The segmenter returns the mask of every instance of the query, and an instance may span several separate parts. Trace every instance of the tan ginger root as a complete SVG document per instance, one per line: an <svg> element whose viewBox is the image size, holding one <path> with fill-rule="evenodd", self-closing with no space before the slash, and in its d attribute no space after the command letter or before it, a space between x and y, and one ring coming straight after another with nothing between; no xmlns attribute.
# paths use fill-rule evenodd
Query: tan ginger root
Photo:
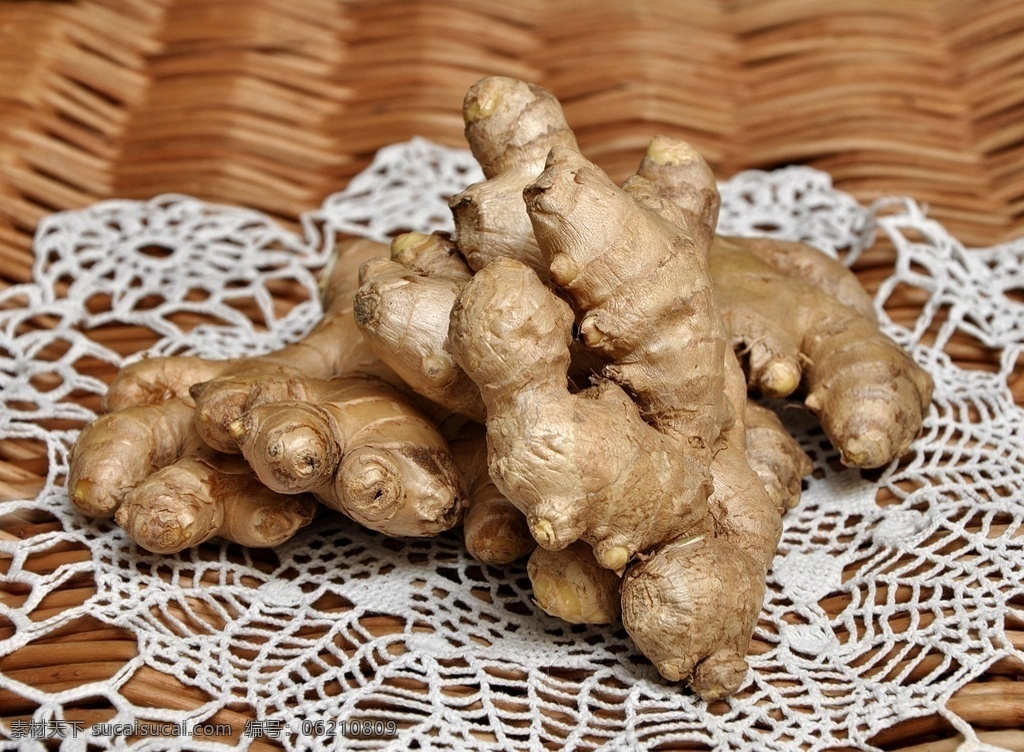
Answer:
<svg viewBox="0 0 1024 752"><path fill-rule="evenodd" d="M317 504L309 495L286 496L269 490L260 484L242 460L205 450L193 426L193 408L178 398L163 403L130 407L101 417L82 430L73 450L69 480L72 500L83 513L93 517L114 517L138 544L155 553L172 553L201 543L216 536L251 547L274 546L286 540L313 518Z"/></svg>
<svg viewBox="0 0 1024 752"><path fill-rule="evenodd" d="M362 265L359 278L361 285L355 295L354 321L374 352L417 393L450 410L479 421L485 417L483 404L473 383L457 365L444 345L450 310L471 273L448 239L441 236L407 233L394 239L391 250L394 260L372 259Z"/></svg>
<svg viewBox="0 0 1024 752"><path fill-rule="evenodd" d="M671 537L705 533L704 501L711 487L666 437L644 422L633 402L618 385L606 381L577 394L569 393L567 380L572 314L566 305L546 289L529 267L501 258L476 274L453 309L449 337L455 358L479 386L488 411L487 426L490 474L499 490L526 514L532 535L546 548L560 549L581 538L591 544L604 567L621 570L633 555ZM628 513L631 498L649 498L649 509L642 515Z"/></svg>
<svg viewBox="0 0 1024 752"><path fill-rule="evenodd" d="M573 623L608 624L621 619L620 580L616 574L598 564L589 546L578 542L558 552L537 547L531 556L528 567L536 604L547 613ZM802 478L811 472L810 459L798 448L773 411L748 400L744 419L747 438L746 460L764 483L768 494L780 512L792 507L799 498Z"/></svg>
<svg viewBox="0 0 1024 752"><path fill-rule="evenodd" d="M768 495L780 513L796 507L801 496L803 479L813 472L813 463L784 426L776 413L748 398L745 405L743 422L745 431L745 455L747 463L760 479Z"/></svg>
<svg viewBox="0 0 1024 752"><path fill-rule="evenodd" d="M470 88L465 98L463 109L466 139L487 180L471 186L450 200L455 223L457 244L473 270L479 270L496 257L516 258L531 266L545 279L547 273L522 204L522 191L542 170L549 150L558 146L576 148L576 139L565 120L558 100L544 89L512 78L495 76L483 78Z"/></svg>
<svg viewBox="0 0 1024 752"><path fill-rule="evenodd" d="M805 404L817 414L828 437L839 450L844 464L867 468L883 466L902 455L917 434L931 398L932 380L899 346L879 331L872 303L854 275L841 264L807 245L763 238L728 238L716 235L709 256L711 274L724 321L735 347L744 354L750 386L769 397L788 397L802 386L806 393ZM671 201L684 212L703 218L717 217L719 198L712 175L700 155L684 142L660 136L652 141L638 171L662 197Z"/></svg>
<svg viewBox="0 0 1024 752"><path fill-rule="evenodd" d="M536 604L547 613L573 623L603 624L617 621L621 618L620 579L616 574L598 565L589 546L575 543L558 552L538 547L531 556L528 571L533 586ZM765 485L765 489L780 512L792 507L800 497L802 478L811 472L810 460L795 443L774 412L748 399L744 419L747 440L746 453L747 461Z"/></svg>
<svg viewBox="0 0 1024 752"><path fill-rule="evenodd" d="M418 393L454 410L477 417L484 412L478 389L455 362L445 344L447 333L434 326L450 308L446 300L455 294L451 283L422 277L441 277L458 282L458 290L473 274L460 259L451 241L444 236L409 233L394 239L391 255L410 271L404 272L394 266L377 261L364 267L362 277L365 281L357 296L357 321L374 350L396 370ZM746 432L747 461L762 479L773 501L779 509L793 508L799 500L802 478L810 472L810 461L773 413L748 400L743 407L744 415L754 413ZM592 356L573 342L570 378L582 386L607 363ZM489 508L504 527L509 525L517 513L509 502ZM468 518L481 519L480 507L473 503L466 522L467 542L477 523ZM373 303L365 308L374 315L360 318L363 296L369 296ZM499 563L480 557L476 544L468 544L472 554L487 563ZM402 280L402 284L381 285L380 279ZM511 549L521 551L527 542L517 541ZM449 374L442 380L435 378L438 372ZM419 326L409 325L412 320L420 320ZM437 388L442 381L445 389Z"/></svg>
<svg viewBox="0 0 1024 752"><path fill-rule="evenodd" d="M661 537L660 546L629 569L623 583L623 622L637 644L668 679L687 679L702 697L711 698L734 692L744 675L746 646L763 598L765 573L774 555L781 528L778 512L744 458L745 440L741 420L745 394L743 378L726 343L706 263L706 248L699 247L688 227L694 218L665 205L660 213L651 211L654 193L639 176L625 192L617 187L599 170L571 149L552 149L546 169L524 193L540 248L551 265L551 279L563 289L577 310L583 342L614 362L604 372L634 395L648 421L676 441L684 456L705 468L696 471L715 488L708 502L709 528L705 534Z"/></svg>
<svg viewBox="0 0 1024 752"><path fill-rule="evenodd" d="M180 460L197 453L214 458L205 462L241 475L233 461L200 450L201 438L219 451L238 452L240 439L249 458L275 489L292 495L313 490L325 502L377 530L394 535L432 535L457 523L464 502L457 473L438 429L407 403L407 397L376 377L401 382L374 354L358 332L352 316L352 297L357 285L356 270L362 261L380 255L381 245L367 241L346 242L322 277L323 317L305 339L266 356L228 361L208 361L196 358L155 358L126 367L114 380L104 402L112 411L83 432L74 450L69 478L69 496L86 515L111 516L126 499L126 490L159 473L162 484L186 487L192 482ZM133 496L132 514L146 516L142 493ZM204 539L205 531L181 538L179 549ZM230 491L229 484L211 484L211 495ZM173 515L165 509L157 516L173 529ZM170 534L152 533L140 544L147 545ZM106 436L112 428L130 438L127 442ZM349 373L355 377L331 382L320 378ZM295 507L295 502L281 501L283 511ZM258 457L260 446L273 456ZM251 490L254 502L264 493ZM267 403L292 401L284 407Z"/></svg>
<svg viewBox="0 0 1024 752"><path fill-rule="evenodd" d="M468 281L473 273L461 252L453 241L447 234L439 233L425 234L417 232L407 232L397 236L391 241L390 252L391 260L418 274L429 277L438 277L460 282ZM362 272L359 283L363 284Z"/></svg>
<svg viewBox="0 0 1024 752"><path fill-rule="evenodd" d="M793 276L783 275L749 250L748 244L732 239L718 238L710 259L717 294L737 346L746 352L750 382L771 396L787 396L800 385L806 393L805 404L817 415L826 434L839 451L844 465L867 468L881 467L902 455L917 435L930 402L933 385L930 377L895 343L879 331L875 321L856 309L842 304L817 287Z"/></svg>
<svg viewBox="0 0 1024 752"><path fill-rule="evenodd" d="M365 240L343 242L335 251L321 276L320 289L323 315L305 337L276 351L252 358L213 360L184 356L148 358L123 367L109 386L102 403L104 412L115 412L129 406L159 402L175 397L191 401L190 391L194 385L218 380L218 387L205 389L203 402L196 411L197 423L204 438L210 445L222 451L237 451L226 427L245 410L249 390L261 380L273 376L288 376L299 373L310 377L327 378L346 373L357 373L380 378L395 384L402 383L375 355L359 334L352 317L352 297L358 286L357 271L362 263L383 253L381 244Z"/></svg>
<svg viewBox="0 0 1024 752"><path fill-rule="evenodd" d="M381 360L392 368L414 392L447 409L482 423L485 411L476 386L456 363L446 345L449 312L459 292L473 273L451 239L441 234L426 235L413 232L400 235L391 242L391 261L376 259L366 262L360 270L361 285L355 296L355 321L369 345ZM571 378L583 385L606 364L574 341L571 346Z"/></svg>
<svg viewBox="0 0 1024 752"><path fill-rule="evenodd" d="M470 265L477 270L496 255L515 258L533 267L544 280L549 275L547 260L542 258L521 196L523 188L542 170L550 148L577 146L557 100L544 90L510 78L488 77L475 84L468 93L464 105L467 141L489 180L473 186L452 201L458 244L470 260ZM706 248L716 226L719 204L713 173L697 152L683 142L667 138L655 138L640 173L670 191L672 199L681 208L694 242ZM800 469L786 466L784 456L772 465L783 469L787 480L773 481L773 487L791 486L787 478ZM578 372L598 371L602 365L592 358L588 362L574 354ZM806 466L806 458L792 440L786 450L800 468ZM481 238L501 237L501 242L482 243ZM782 504L792 507L793 497ZM486 197L486 202L474 199L477 195Z"/></svg>
<svg viewBox="0 0 1024 752"><path fill-rule="evenodd" d="M505 233L515 237L515 243L493 244L494 252L524 261L546 278L547 270L538 259L519 195L527 169L519 165L542 165L546 147L572 146L562 111L551 94L514 80L494 77L481 80L468 94L464 111L468 141L490 178L472 189L485 191L493 211L473 213L473 222L462 222L468 229L456 232L460 243L474 244L473 236ZM870 302L853 274L818 251L802 245L764 239L727 239L717 240L710 251L716 294L727 287L715 259L740 246L775 270L776 300L770 322L754 322L747 316L730 314L745 301L743 280L731 279L732 294L719 301L733 343L747 350L751 384L768 396L788 396L800 385L808 353L790 347L814 321L794 319L780 302L821 290L873 320ZM928 378L896 347L883 343L879 348L857 354L865 370L880 375L893 362L897 369L889 386L880 390L900 397L887 411L883 399L873 400L876 428L852 425L850 419L866 389L844 393L850 381L815 390L804 380L812 409L819 413L830 439L839 447L845 461L865 467L884 464L899 456L920 427L922 416L930 393ZM713 176L703 159L686 143L666 137L655 137L638 172L691 217L688 230L699 244L713 233L720 204ZM879 438L870 438L857 448L845 446L862 430L883 431ZM523 137L510 149L512 123L526 134L550 134L544 138ZM818 300L817 310L834 310L836 302ZM817 372L839 373L842 369L827 365ZM891 438L878 425L894 426ZM491 255L472 264L478 269ZM828 359L839 353L819 353ZM503 167L509 161L517 167Z"/></svg>
<svg viewBox="0 0 1024 752"><path fill-rule="evenodd" d="M452 315L450 336L455 357L478 383L488 409L488 436L490 473L499 489L526 514L533 534L544 547L558 550L580 539L592 545L597 560L608 569L622 569L638 551L644 556L628 568L622 608L633 617L627 624L636 642L668 678L688 678L702 697L717 697L735 690L745 671L744 656L753 621L760 609L766 563L744 553L731 540L712 537L714 520L706 503L711 483L677 442L644 422L629 395L608 380L575 395L568 392L566 374L573 315L527 267L510 260L497 260L476 275L465 289ZM723 601L733 604L723 611L716 608ZM774 540L777 527L765 536ZM703 594L702 582L713 589Z"/></svg>
<svg viewBox="0 0 1024 752"><path fill-rule="evenodd" d="M362 284L355 298L355 320L374 351L420 394L455 411L482 421L486 415L478 388L455 361L446 345L449 314L458 294L473 274L449 238L436 234L405 233L391 241L391 262L378 259L366 262L360 272ZM476 560L491 565L507 564L531 552L536 545L523 514L497 490L487 471L486 438L481 425L462 425L449 439L466 490L468 505L463 525L466 548Z"/></svg>
<svg viewBox="0 0 1024 752"><path fill-rule="evenodd" d="M468 552L478 561L493 566L508 564L530 553L536 546L524 516L496 487L488 472L486 434L481 424L470 423L461 427L458 435L449 439L453 456L462 478L468 502L463 522L464 541Z"/></svg>
<svg viewBox="0 0 1024 752"><path fill-rule="evenodd" d="M428 309L439 305L437 296L426 291L433 284L451 295L449 285L415 277L394 267L377 262L363 269L363 278L368 280L357 295L357 312L362 294L371 293L374 300L373 311L388 311L386 316L378 313L372 322L362 321L361 326L375 350L385 359L396 358L411 366L412 373L392 360L393 366L422 394L452 407L470 402L458 389L471 388L479 404L478 389L469 378L451 379L445 383L458 386L451 396L430 391L432 382L427 373L415 374L416 364L431 362L451 354L444 348L446 335L431 325L408 326L410 320L435 321L437 313ZM762 479L775 505L780 509L791 508L799 498L802 477L809 472L809 460L771 412L748 401L745 410L759 410L759 420L747 430L747 460ZM480 493L472 481L468 484L470 504L464 524L467 548L475 558L489 564L499 564L519 558L534 546L521 513L486 481L490 490ZM448 238L410 233L394 239L391 256L421 274L454 278L464 282L472 273L454 257L455 250ZM383 270L392 278L407 280L407 284L382 286L375 283L374 273ZM573 351L577 381L586 383L589 364L580 369L579 347ZM461 457L458 443L453 445L456 463L464 472L468 461ZM459 367L452 361L445 371ZM430 360L422 356L423 352L431 353Z"/></svg>
<svg viewBox="0 0 1024 752"><path fill-rule="evenodd" d="M293 378L263 382L253 405L227 428L258 478L271 489L282 493L312 492L319 501L369 528L395 536L430 536L453 527L459 520L464 502L458 475L447 444L433 423L404 401L396 398L396 390L378 380L352 376L329 380Z"/></svg>
<svg viewBox="0 0 1024 752"><path fill-rule="evenodd" d="M682 220L698 248L709 248L716 230L720 204L720 200L714 175L709 166L697 150L684 141L664 136L656 136L651 140L636 174L645 179L655 190L658 195L671 201L682 212Z"/></svg>
<svg viewBox="0 0 1024 752"><path fill-rule="evenodd" d="M601 566L594 557L591 547L578 540L560 551L537 547L530 556L527 569L532 585L535 602L545 612L571 623L606 624L618 621L622 615L619 592L620 579L616 573Z"/></svg>
<svg viewBox="0 0 1024 752"><path fill-rule="evenodd" d="M725 429L727 452L716 454L714 472L721 477L744 477L749 485L750 479L744 464L755 472L779 513L796 506L802 490L802 479L812 471L812 463L775 414L747 398L742 372L734 353L727 350L723 365L726 395L739 423ZM664 137L653 139L637 173L623 184L623 190L639 204L669 222L686 229L695 249L703 249L705 261L714 240L713 227L718 214L718 194L713 175L701 156L688 143ZM742 447L746 463L732 453ZM661 378L673 378L673 371L660 371Z"/></svg>

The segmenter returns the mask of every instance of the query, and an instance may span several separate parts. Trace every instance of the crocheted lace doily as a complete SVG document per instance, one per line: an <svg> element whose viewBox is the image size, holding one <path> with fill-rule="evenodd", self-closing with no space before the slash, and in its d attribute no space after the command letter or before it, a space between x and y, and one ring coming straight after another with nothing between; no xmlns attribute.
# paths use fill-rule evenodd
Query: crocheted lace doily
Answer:
<svg viewBox="0 0 1024 752"><path fill-rule="evenodd" d="M805 168L739 175L723 185L722 232L802 239L852 262L879 230L891 237L900 257L875 302L886 327L934 376L937 391L922 437L902 464L871 475L837 468L836 455L801 408L783 411L817 465L800 507L788 515L756 638L768 648L750 659L753 668L739 696L709 707L680 687L661 680L620 629L572 627L541 614L532 603L523 565L489 569L467 558L456 533L425 541L392 541L330 516L268 555L218 543L175 556L153 556L136 548L116 526L83 518L71 509L62 485L76 428L94 416L78 403L105 388L79 366L93 358L120 366L120 357L88 336L115 323L147 327L161 337L149 354L189 353L216 358L266 351L300 335L317 317L314 274L338 233L383 238L400 229L440 230L450 224L445 198L479 177L469 154L417 140L382 150L371 167L303 219L300 237L256 212L167 195L147 202L112 201L46 218L37 229L35 281L0 293L0 358L3 364L0 439L32 439L47 446L50 473L39 497L8 503L5 510L42 510L56 519L55 530L22 540L0 535L0 551L10 564L5 577L28 592L23 604L0 606L14 633L0 643L3 657L86 615L137 633L139 653L110 679L54 693L0 674L0 688L36 703L35 722L62 721L68 705L97 697L116 710L112 723L154 720L195 724L230 706L272 723L287 749L334 749L338 735L317 735L311 721L395 721L396 734L350 737L350 748L419 749L622 749L686 743L726 749L865 747L872 735L902 720L939 711L972 740L969 726L942 708L950 695L1001 657L1022 655L1007 642L1003 628L1024 596L1022 414L1007 387L1024 342L1024 242L969 252L911 201L889 201L867 209L831 187L828 176ZM156 710L131 703L118 689L144 665L208 692L211 701L194 711ZM40 619L39 604L72 577L92 579L97 593L82 605ZM1001 354L999 373L960 369L946 350L962 338ZM911 289L927 302L911 329L894 326L882 307L896 288ZM38 575L25 562L69 545L85 545L92 557ZM277 280L299 282L311 299L282 312L271 294ZM86 727L67 747L127 746L125 739L96 736ZM941 322L935 341L920 343L933 322ZM886 488L896 499L885 507L875 501ZM239 309L256 304L261 325ZM45 319L46 329L24 325Z"/></svg>

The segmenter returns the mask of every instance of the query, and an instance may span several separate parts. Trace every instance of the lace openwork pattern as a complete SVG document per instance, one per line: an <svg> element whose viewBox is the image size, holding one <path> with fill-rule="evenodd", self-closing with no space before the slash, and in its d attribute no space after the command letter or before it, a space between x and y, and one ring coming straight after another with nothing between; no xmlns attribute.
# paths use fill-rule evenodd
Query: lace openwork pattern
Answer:
<svg viewBox="0 0 1024 752"><path fill-rule="evenodd" d="M160 340L144 354L192 354L220 358L267 351L301 335L316 318L315 273L339 233L383 238L400 229L441 230L450 224L445 198L479 177L469 154L417 140L387 148L350 186L304 217L299 235L258 213L169 195L146 202L114 201L48 217L37 229L35 282L3 291L0 323L3 399L0 438L44 442L50 460L46 488L37 498L12 502L6 509L43 510L59 521L54 530L23 540L0 539L0 552L11 561L5 577L29 592L21 606L0 605L14 632L0 643L2 657L86 615L137 633L139 654L110 679L52 693L0 674L0 687L37 703L34 721L62 720L69 704L98 696L117 710L113 721L201 722L227 706L251 708L259 719L280 723L287 749L333 749L337 739L303 733L302 720L367 718L396 721L397 737L350 739L351 748L450 749L628 748L689 741L728 750L864 746L873 734L901 720L942 710L948 696L1004 656L1024 657L1005 639L1005 625L1024 595L1022 414L1008 386L1024 341L1024 243L968 251L910 201L888 201L867 209L832 188L827 175L806 169L741 174L723 185L722 232L802 239L851 262L884 232L899 252L894 274L883 283L876 303L886 330L932 372L937 392L922 436L904 461L871 476L838 468L837 456L802 408L782 411L817 464L800 507L787 515L746 685L737 697L710 707L658 677L620 629L572 627L541 614L532 603L523 565L491 569L468 559L456 534L425 541L395 541L371 534L338 517L326 517L275 551L259 553L216 542L176 556L153 556L135 547L113 523L85 519L72 510L62 484L76 429L93 417L80 398L105 388L79 366L93 359L119 366L122 358L89 334L122 325L152 329ZM125 700L118 689L143 665L208 692L210 703L189 712L145 708ZM48 593L86 574L97 590L85 604L42 619L33 614ZM955 337L964 336L1000 354L1002 371L962 370L946 350ZM38 575L25 561L71 543L88 547L90 558ZM910 289L925 303L912 326L896 326L882 307L896 291ZM282 279L309 290L309 300L288 308L275 305L273 290ZM87 728L75 745L125 746L124 739L92 738ZM949 718L970 739L972 729L953 716Z"/></svg>

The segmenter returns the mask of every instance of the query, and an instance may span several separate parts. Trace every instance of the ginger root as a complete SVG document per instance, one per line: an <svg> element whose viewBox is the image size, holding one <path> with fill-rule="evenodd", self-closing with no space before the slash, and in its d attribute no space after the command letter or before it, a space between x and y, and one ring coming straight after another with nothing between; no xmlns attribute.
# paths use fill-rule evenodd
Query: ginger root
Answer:
<svg viewBox="0 0 1024 752"><path fill-rule="evenodd" d="M901 456L918 433L929 404L933 386L930 377L895 343L879 331L871 301L853 274L839 263L807 245L767 239L714 236L708 258L716 298L735 350L743 354L749 386L768 397L789 397L802 387L806 405L818 416L828 437L839 450L844 464L865 468L880 467ZM702 158L685 143L661 136L652 141L638 171L660 197L672 202L682 213L700 219L694 224L704 229L718 214L719 194Z"/></svg>
<svg viewBox="0 0 1024 752"><path fill-rule="evenodd" d="M831 264L780 244L715 238L718 196L710 169L690 146L664 136L653 140L636 176L619 189L578 154L556 102L542 91L508 79L484 79L467 96L465 114L472 147L484 165L486 180L452 202L458 246L477 275L435 273L402 253L402 261L421 277L448 276L454 281L436 307L459 295L450 322L448 348L477 386L486 407L491 474L498 489L525 514L531 532L548 555L587 542L601 567L626 574L622 586L623 620L638 644L668 678L686 679L705 698L731 693L743 676L745 646L763 598L765 574L779 536L779 512L793 506L810 463L773 414L746 400L746 390L779 373L798 384L807 375L805 343L783 367L742 373L734 349L751 365L750 322L737 313L748 285L757 283L723 270L730 283L715 278L717 260L729 243L775 271L776 297L811 299L826 289L840 298L830 303L870 321L862 292ZM398 328L372 324L389 334L375 345L398 351L423 335L430 358L415 356L407 380L420 384L447 345L435 327ZM574 323L592 357L588 368L606 378L578 392L567 376ZM563 591L564 580L535 567L547 610L576 613L546 596ZM658 471L662 487L682 481L680 498L667 502L640 479ZM367 275L401 279L410 292L421 285L415 274L381 266ZM396 321L414 321L415 293L388 314ZM649 497L654 511L628 516L623 499ZM540 294L547 280L573 305L570 313ZM372 289L375 312L392 293L389 284ZM614 447L599 434L615 414ZM802 321L778 319L780 330L799 332ZM512 263L494 257L514 258L536 272L536 280ZM454 367L445 359L445 383L454 383ZM715 606L726 602L734 618L726 620ZM921 417L908 414L911 436ZM906 367L904 381L915 382L914 369ZM503 237L501 242L479 243L487 235ZM890 460L905 444L894 440ZM918 390L918 402L927 403L927 389ZM546 151L545 171L535 175ZM533 232L521 222L525 210ZM510 134L511 122L524 132Z"/></svg>
<svg viewBox="0 0 1024 752"><path fill-rule="evenodd" d="M450 200L459 248L473 270L479 270L498 257L516 258L528 264L545 279L548 271L534 239L530 221L522 209L522 191L542 170L549 150L558 146L577 148L575 137L565 120L560 103L546 90L512 78L492 76L480 80L468 90L463 106L466 138L471 151L481 167L486 180L471 186Z"/></svg>
<svg viewBox="0 0 1024 752"><path fill-rule="evenodd" d="M115 515L115 520L139 545L155 553L172 553L196 546L216 536L249 547L273 547L288 540L315 517L317 505L310 495L287 495L274 492L258 481L246 463L237 457L209 452L197 452L151 474L146 480L129 491Z"/></svg>
<svg viewBox="0 0 1024 752"><path fill-rule="evenodd" d="M476 274L464 290L451 314L449 337L454 357L478 386L488 412L487 424L490 474L499 490L526 514L533 537L544 547L558 549L580 538L592 544L599 562L611 569L622 569L634 555L669 537L690 532L703 525L702 502L711 490L701 472L695 472L690 459L674 451L669 440L642 420L634 403L621 388L607 381L573 395L568 389L567 374L573 317L567 306L544 287L533 271L513 260L498 259ZM627 498L650 498L650 513L640 520L620 514Z"/></svg>
<svg viewBox="0 0 1024 752"><path fill-rule="evenodd" d="M727 344L713 292L700 216L659 202L648 181L639 176L620 189L576 151L552 149L544 172L523 193L543 256L550 261L552 279L574 304L583 342L612 361L604 375L628 389L648 422L675 445L673 451L689 460L710 493L703 504L689 497L690 514L704 517L704 526L670 533L653 541L629 568L622 587L623 623L635 642L667 678L687 681L706 700L734 692L745 673L745 647L763 599L765 575L782 530L777 510L745 458L745 435L742 423L745 388L737 363ZM716 606L728 599L734 607L724 611ZM729 582L720 578L722 571L733 575ZM598 562L609 564L595 547Z"/></svg>
<svg viewBox="0 0 1024 752"><path fill-rule="evenodd" d="M764 597L765 577L781 533L780 513L794 506L811 463L774 414L747 398L747 390L778 398L802 394L847 464L874 468L898 457L917 433L930 399L931 379L879 331L870 302L850 272L804 245L715 236L719 198L711 169L690 145L664 135L653 139L635 175L619 187L581 155L556 99L542 89L511 78L488 77L470 88L463 105L467 139L486 179L451 199L457 238L406 232L385 248L368 240L344 243L322 277L323 318L302 341L258 358L212 361L190 358L156 358L124 368L107 391L104 416L82 432L72 454L68 491L74 504L91 516L113 516L137 542L155 551L176 551L217 535L248 545L274 545L311 520L318 500L370 528L392 535L433 535L464 520L465 546L481 562L499 566L531 553L528 569L538 607L573 623L622 623L641 650L667 679L685 681L707 701L736 692L746 672L745 652Z"/></svg>
<svg viewBox="0 0 1024 752"><path fill-rule="evenodd" d="M68 484L73 505L90 517L113 517L140 546L157 553L171 553L195 546L215 536L253 547L269 547L284 542L314 517L316 502L308 495L285 496L261 486L243 461L205 449L194 427L192 406L179 398L164 402L135 406L104 415L82 430L73 448Z"/></svg>
<svg viewBox="0 0 1024 752"><path fill-rule="evenodd" d="M618 621L621 616L619 589L620 579L616 573L599 565L590 546L578 540L560 551L537 547L530 556L527 572L532 584L535 602L544 612L575 624L608 624Z"/></svg>
<svg viewBox="0 0 1024 752"><path fill-rule="evenodd" d="M464 540L467 550L477 561L494 566L508 564L529 554L536 546L524 516L496 487L488 472L486 434L482 426L476 423L463 425L457 434L449 438L453 456L462 478L468 504L463 523Z"/></svg>
<svg viewBox="0 0 1024 752"><path fill-rule="evenodd" d="M880 467L903 455L918 433L929 404L933 387L931 379L899 346L879 331L877 324L860 309L844 304L804 279L778 272L753 251L759 244L718 237L711 255L711 266L723 314L738 349L745 353L750 384L769 396L789 396L800 387L806 392L804 402L817 416L845 465L866 468Z"/></svg>
<svg viewBox="0 0 1024 752"><path fill-rule="evenodd" d="M340 377L331 380L294 378L284 380L268 379L261 384L260 398L251 403L248 410L228 426L228 431L254 472L270 489L283 493L312 493L322 504L342 512L365 527L394 536L431 536L453 527L460 519L465 500L449 447L434 423L398 397L394 389L380 381L357 376Z"/></svg>
<svg viewBox="0 0 1024 752"><path fill-rule="evenodd" d="M73 451L68 483L70 500L87 516L114 516L142 546L159 551L181 550L218 534L251 545L276 545L312 518L313 496L372 528L391 535L433 535L458 523L465 503L459 476L439 428L411 403L400 379L376 357L356 327L352 311L359 264L380 254L380 244L359 240L342 244L322 276L323 317L304 339L265 356L216 362L189 357L153 358L126 367L116 376L103 400L107 413L81 432ZM263 483L241 462L225 455L242 452ZM245 529L267 530L263 539ZM276 505L281 512L276 518L268 511Z"/></svg>
<svg viewBox="0 0 1024 752"><path fill-rule="evenodd" d="M441 236L409 233L396 237L391 246L392 260L379 258L365 262L360 269L359 277L361 284L354 298L354 321L376 355L389 366L416 392L444 408L479 421L484 419L484 408L477 389L455 362L444 345L450 311L462 287L472 274L449 240Z"/></svg>

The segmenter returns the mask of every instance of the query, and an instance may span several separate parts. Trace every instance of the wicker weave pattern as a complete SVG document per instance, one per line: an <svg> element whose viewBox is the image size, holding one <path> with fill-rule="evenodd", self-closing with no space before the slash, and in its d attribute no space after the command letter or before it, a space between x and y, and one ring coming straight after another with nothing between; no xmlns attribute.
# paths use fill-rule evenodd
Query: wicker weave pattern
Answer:
<svg viewBox="0 0 1024 752"><path fill-rule="evenodd" d="M744 168L807 162L832 172L839 185L863 199L885 194L913 195L967 242L982 244L1009 238L1024 229L1024 6L1014 0L985 2L824 2L820 0L771 0L767 2L525 2L511 7L482 0L361 2L255 0L251 2L156 0L80 0L70 3L16 2L0 5L0 78L6 83L0 95L0 243L10 260L3 278L25 280L30 231L43 213L112 196L140 197L176 190L294 217L343 184L380 146L419 134L445 144L461 144L459 105L466 86L483 74L502 73L533 79L561 97L585 151L620 179L631 171L652 132L669 131L694 141L723 177Z"/></svg>

